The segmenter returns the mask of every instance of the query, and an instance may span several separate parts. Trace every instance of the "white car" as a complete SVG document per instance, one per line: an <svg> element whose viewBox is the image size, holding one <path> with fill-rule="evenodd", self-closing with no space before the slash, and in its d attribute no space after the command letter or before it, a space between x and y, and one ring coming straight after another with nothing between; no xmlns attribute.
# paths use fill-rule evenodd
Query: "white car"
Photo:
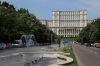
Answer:
<svg viewBox="0 0 100 66"><path fill-rule="evenodd" d="M4 43L0 43L0 49L5 49L6 48L6 44Z"/></svg>
<svg viewBox="0 0 100 66"><path fill-rule="evenodd" d="M97 47L96 46L97 43L94 43L93 46L93 47Z"/></svg>
<svg viewBox="0 0 100 66"><path fill-rule="evenodd" d="M22 40L14 40L12 44L12 47L26 47L26 44L24 44L23 45Z"/></svg>

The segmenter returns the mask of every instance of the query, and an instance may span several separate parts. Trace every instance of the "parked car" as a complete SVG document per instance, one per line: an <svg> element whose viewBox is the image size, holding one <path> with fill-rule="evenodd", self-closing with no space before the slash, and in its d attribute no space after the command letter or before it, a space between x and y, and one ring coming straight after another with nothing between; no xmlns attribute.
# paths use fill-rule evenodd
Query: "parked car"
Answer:
<svg viewBox="0 0 100 66"><path fill-rule="evenodd" d="M97 43L94 43L93 46L93 47L97 47L96 46Z"/></svg>
<svg viewBox="0 0 100 66"><path fill-rule="evenodd" d="M6 48L6 44L4 43L0 43L0 49L5 49Z"/></svg>
<svg viewBox="0 0 100 66"><path fill-rule="evenodd" d="M89 43L85 43L85 46L90 47L91 47L91 44Z"/></svg>
<svg viewBox="0 0 100 66"><path fill-rule="evenodd" d="M91 47L94 47L94 43L91 43Z"/></svg>
<svg viewBox="0 0 100 66"><path fill-rule="evenodd" d="M12 47L26 47L26 44L24 44L23 45L22 40L14 40L12 43Z"/></svg>
<svg viewBox="0 0 100 66"><path fill-rule="evenodd" d="M6 48L12 48L12 46L10 42L6 42L5 45L6 43Z"/></svg>
<svg viewBox="0 0 100 66"><path fill-rule="evenodd" d="M80 45L84 45L84 43L80 43Z"/></svg>
<svg viewBox="0 0 100 66"><path fill-rule="evenodd" d="M97 48L100 48L100 43L95 43L95 47Z"/></svg>

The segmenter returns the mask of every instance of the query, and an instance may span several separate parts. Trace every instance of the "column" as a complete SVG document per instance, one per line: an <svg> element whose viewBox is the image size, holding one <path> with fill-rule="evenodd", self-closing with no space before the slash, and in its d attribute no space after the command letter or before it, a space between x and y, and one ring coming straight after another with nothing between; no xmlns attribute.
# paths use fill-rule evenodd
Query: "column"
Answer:
<svg viewBox="0 0 100 66"><path fill-rule="evenodd" d="M59 34L60 36L60 32L61 32L59 28Z"/></svg>
<svg viewBox="0 0 100 66"><path fill-rule="evenodd" d="M63 32L61 28L61 36Z"/></svg>
<svg viewBox="0 0 100 66"><path fill-rule="evenodd" d="M65 31L63 27L63 36Z"/></svg>
<svg viewBox="0 0 100 66"><path fill-rule="evenodd" d="M74 27L73 29L73 36L74 34Z"/></svg>
<svg viewBox="0 0 100 66"><path fill-rule="evenodd" d="M71 29L71 38L72 36L72 27Z"/></svg>
<svg viewBox="0 0 100 66"><path fill-rule="evenodd" d="M75 35L75 27L73 31L74 31L73 34L74 32L74 37Z"/></svg>
<svg viewBox="0 0 100 66"><path fill-rule="evenodd" d="M66 34L66 28L65 30L65 36Z"/></svg>
<svg viewBox="0 0 100 66"><path fill-rule="evenodd" d="M67 30L66 28L66 36L67 34L68 35ZM67 36L67 37L68 37L68 36Z"/></svg>
<svg viewBox="0 0 100 66"><path fill-rule="evenodd" d="M64 27L63 29L63 36L64 34Z"/></svg>
<svg viewBox="0 0 100 66"><path fill-rule="evenodd" d="M56 28L57 32L57 36L59 33L59 32L58 28Z"/></svg>

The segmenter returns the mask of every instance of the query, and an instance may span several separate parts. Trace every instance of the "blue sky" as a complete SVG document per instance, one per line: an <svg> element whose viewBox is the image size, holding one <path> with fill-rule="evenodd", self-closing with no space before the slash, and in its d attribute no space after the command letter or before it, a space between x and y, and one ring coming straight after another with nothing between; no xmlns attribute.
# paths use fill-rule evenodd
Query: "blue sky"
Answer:
<svg viewBox="0 0 100 66"><path fill-rule="evenodd" d="M93 19L99 17L100 17L100 0L2 0L0 1L5 1L9 2L9 3L14 5L16 9L23 8L24 8L28 9L30 13L32 13L39 19L47 19L51 20L52 18L52 11L57 10L88 10L88 17L87 15L88 19Z"/></svg>

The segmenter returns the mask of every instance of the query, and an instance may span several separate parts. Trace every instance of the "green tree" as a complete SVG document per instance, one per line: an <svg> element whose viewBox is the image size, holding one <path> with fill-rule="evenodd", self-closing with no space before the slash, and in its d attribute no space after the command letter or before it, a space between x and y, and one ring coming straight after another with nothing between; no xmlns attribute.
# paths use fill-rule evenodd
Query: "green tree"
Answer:
<svg viewBox="0 0 100 66"><path fill-rule="evenodd" d="M100 18L97 18L97 19L90 24L89 24L83 29L82 30L77 38L77 41L82 42L89 42L93 43L96 42L100 42L100 33L99 35L100 31Z"/></svg>
<svg viewBox="0 0 100 66"><path fill-rule="evenodd" d="M0 0L0 31L1 29L0 34L0 41L11 41L15 39L20 39L23 34L34 34L36 39L36 41L41 43L42 42L46 42L46 41L49 37L50 39L52 34L54 40L54 38L59 38L59 36L57 36L54 32L50 30L38 20L34 14L29 13L28 9L22 8L21 8L17 10L16 9L14 6L15 5L10 4L6 2L1 2Z"/></svg>

